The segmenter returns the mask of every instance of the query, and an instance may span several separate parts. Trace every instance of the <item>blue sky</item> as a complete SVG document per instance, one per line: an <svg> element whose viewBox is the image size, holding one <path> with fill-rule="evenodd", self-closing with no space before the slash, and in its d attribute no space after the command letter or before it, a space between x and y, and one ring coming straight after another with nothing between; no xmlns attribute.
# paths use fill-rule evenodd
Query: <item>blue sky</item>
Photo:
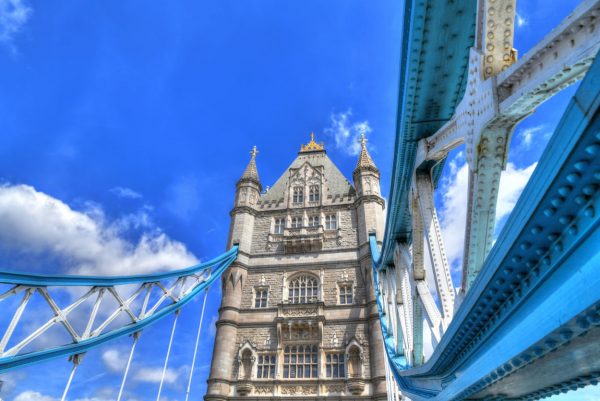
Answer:
<svg viewBox="0 0 600 401"><path fill-rule="evenodd" d="M4 268L50 272L117 274L134 271L144 272L182 267L221 253L225 246L235 182L244 169L252 145L259 146L258 168L263 185L272 185L313 131L348 178L356 161L355 139L359 126L368 127L369 147L382 173L382 191L387 195L396 117L401 2L396 1L320 0L296 1L222 0L163 2L135 1L103 2L0 0L0 184L0 265ZM573 88L549 101L519 126L513 137L511 165L505 174L501 203L510 211L568 100ZM118 355L127 355L130 339L123 339L88 353L75 378L70 400L101 401L114 397L122 368ZM54 361L5 375L4 400L54 401L60 395L71 366L64 361ZM157 387L156 373L162 364L170 327L169 321L143 331L125 398L130 401L155 398ZM549 7L543 0L519 1L515 47L523 54L574 8L578 1L564 0ZM180 399L185 389L200 305L197 301L182 311L165 388L165 400ZM451 219L461 207L461 148L451 154L436 200L446 235L460 229L460 219ZM204 392L214 333L213 325L220 297L219 285L210 294L202 346L191 397L200 397ZM583 400L581 391L576 399L567 394L562 400Z"/></svg>

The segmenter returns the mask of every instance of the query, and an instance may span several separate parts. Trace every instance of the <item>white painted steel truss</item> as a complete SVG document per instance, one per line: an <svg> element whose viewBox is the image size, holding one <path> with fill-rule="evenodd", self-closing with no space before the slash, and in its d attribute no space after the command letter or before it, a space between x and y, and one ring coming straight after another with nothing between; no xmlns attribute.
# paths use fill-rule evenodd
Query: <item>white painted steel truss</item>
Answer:
<svg viewBox="0 0 600 401"><path fill-rule="evenodd" d="M14 357L23 354L25 350L36 351L30 347L35 345L35 341L54 327L61 327L71 342L77 344L115 331L128 325L139 323L154 316L163 309L179 302L211 277L210 269L202 272L176 278L168 282L155 281L133 285L95 286L85 288L83 295L72 295L77 292L61 289L53 293L45 286L15 285L7 291L0 295L0 301L8 303L12 298L21 297L0 342L0 358ZM29 332L22 331L22 338L15 340L15 332L24 314L28 311L27 307L36 294L41 297L53 316ZM28 312L38 315L43 314L40 308ZM67 306L59 307L65 299L71 299ZM81 326L82 315L85 319L85 324ZM55 344L56 347L67 345L67 344ZM81 310L87 304L85 311Z"/></svg>

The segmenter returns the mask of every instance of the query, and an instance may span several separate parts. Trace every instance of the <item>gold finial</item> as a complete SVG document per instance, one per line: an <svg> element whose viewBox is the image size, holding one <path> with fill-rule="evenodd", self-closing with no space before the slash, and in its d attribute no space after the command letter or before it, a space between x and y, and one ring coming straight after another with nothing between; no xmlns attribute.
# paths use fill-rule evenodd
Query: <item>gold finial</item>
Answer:
<svg viewBox="0 0 600 401"><path fill-rule="evenodd" d="M259 152L257 149L256 145L255 144L250 152L252 158L255 158L256 156Z"/></svg>
<svg viewBox="0 0 600 401"><path fill-rule="evenodd" d="M301 145L301 152L319 151L324 150L324 144L315 142L314 137L314 132L311 132L311 139L309 143L305 145Z"/></svg>

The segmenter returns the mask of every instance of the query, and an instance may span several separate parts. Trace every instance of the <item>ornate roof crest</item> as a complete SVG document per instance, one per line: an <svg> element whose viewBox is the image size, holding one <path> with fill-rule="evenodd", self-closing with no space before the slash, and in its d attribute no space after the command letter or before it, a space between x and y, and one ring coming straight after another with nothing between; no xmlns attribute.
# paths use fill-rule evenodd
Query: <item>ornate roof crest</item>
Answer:
<svg viewBox="0 0 600 401"><path fill-rule="evenodd" d="M324 144L321 142L320 144L314 141L314 132L311 132L311 140L305 145L301 145L301 149L300 152L325 151L324 150Z"/></svg>

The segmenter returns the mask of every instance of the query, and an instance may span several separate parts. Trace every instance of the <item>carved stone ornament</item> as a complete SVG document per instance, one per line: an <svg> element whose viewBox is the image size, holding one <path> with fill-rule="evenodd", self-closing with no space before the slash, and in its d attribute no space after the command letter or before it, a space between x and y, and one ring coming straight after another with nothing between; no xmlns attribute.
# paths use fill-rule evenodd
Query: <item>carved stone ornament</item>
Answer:
<svg viewBox="0 0 600 401"><path fill-rule="evenodd" d="M281 394L284 395L294 395L298 393L298 390L300 386L282 386L281 389Z"/></svg>
<svg viewBox="0 0 600 401"><path fill-rule="evenodd" d="M340 393L344 392L345 388L346 387L342 384L330 384L326 386L326 391L329 393Z"/></svg>
<svg viewBox="0 0 600 401"><path fill-rule="evenodd" d="M255 385L254 388L254 393L259 394L269 394L273 392L273 386L271 385Z"/></svg>
<svg viewBox="0 0 600 401"><path fill-rule="evenodd" d="M245 381L239 381L237 385L237 391L239 395L244 396L248 395L251 391L252 389L252 385L249 381L243 380Z"/></svg>
<svg viewBox="0 0 600 401"><path fill-rule="evenodd" d="M290 317L301 317L312 316L316 316L318 312L317 308L297 308L299 309L293 308L286 308L285 313L284 311L285 316Z"/></svg>

